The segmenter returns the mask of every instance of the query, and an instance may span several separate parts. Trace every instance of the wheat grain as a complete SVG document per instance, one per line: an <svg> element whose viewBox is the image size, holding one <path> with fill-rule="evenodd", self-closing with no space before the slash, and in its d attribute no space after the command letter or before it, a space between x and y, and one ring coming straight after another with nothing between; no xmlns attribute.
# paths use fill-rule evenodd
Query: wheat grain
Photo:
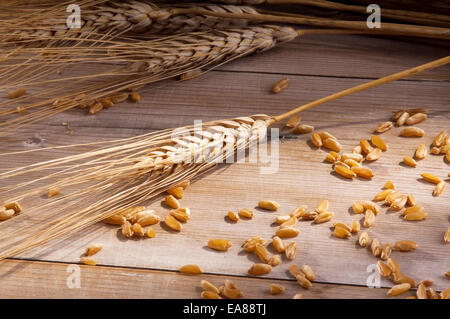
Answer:
<svg viewBox="0 0 450 319"><path fill-rule="evenodd" d="M145 211L138 212L134 215L132 221L141 225L142 226L148 226L156 224L160 222L160 217L154 214L154 210L143 210Z"/></svg>
<svg viewBox="0 0 450 319"><path fill-rule="evenodd" d="M385 244L382 249L381 251L380 258L383 260L387 260L389 258L392 251L392 248L390 244Z"/></svg>
<svg viewBox="0 0 450 319"><path fill-rule="evenodd" d="M7 97L10 99L15 99L20 97L26 94L26 89L24 88L18 88L8 93Z"/></svg>
<svg viewBox="0 0 450 319"><path fill-rule="evenodd" d="M204 299L222 299L219 294L216 293L211 291L202 291L201 294L201 298Z"/></svg>
<svg viewBox="0 0 450 319"><path fill-rule="evenodd" d="M274 295L280 294L284 292L285 290L284 286L283 286L279 284L270 284L269 289L271 294Z"/></svg>
<svg viewBox="0 0 450 319"><path fill-rule="evenodd" d="M305 274L302 272L300 272L297 276L296 274L296 278L299 285L306 289L308 289L312 287L312 285L311 281L307 279Z"/></svg>
<svg viewBox="0 0 450 319"><path fill-rule="evenodd" d="M122 225L121 231L123 236L128 238L132 237L134 233L132 224L129 222L125 220Z"/></svg>
<svg viewBox="0 0 450 319"><path fill-rule="evenodd" d="M360 165L361 164L356 161L352 159L347 159L343 162L351 168L355 167L359 167Z"/></svg>
<svg viewBox="0 0 450 319"><path fill-rule="evenodd" d="M412 157L406 156L403 159L403 163L407 165L408 166L412 167L416 167L417 165L417 163Z"/></svg>
<svg viewBox="0 0 450 319"><path fill-rule="evenodd" d="M266 210L274 211L278 210L280 206L277 202L270 200L263 200L265 201L261 201L258 203L258 207L262 208Z"/></svg>
<svg viewBox="0 0 450 319"><path fill-rule="evenodd" d="M103 247L102 244L93 244L95 245L91 245L86 249L85 256L91 256L95 254L100 251Z"/></svg>
<svg viewBox="0 0 450 319"><path fill-rule="evenodd" d="M361 202L365 210L370 210L376 215L378 215L379 214L381 210L380 206L373 202L371 201L365 200Z"/></svg>
<svg viewBox="0 0 450 319"><path fill-rule="evenodd" d="M291 260L295 259L296 254L297 250L297 243L294 241L293 241L286 245L285 250L285 254L287 259Z"/></svg>
<svg viewBox="0 0 450 319"><path fill-rule="evenodd" d="M273 267L277 266L281 264L281 259L280 255L274 255L269 259L268 264L271 265Z"/></svg>
<svg viewBox="0 0 450 319"><path fill-rule="evenodd" d="M438 183L435 187L433 191L433 196L440 196L443 192L446 186L446 183L443 181L442 181Z"/></svg>
<svg viewBox="0 0 450 319"><path fill-rule="evenodd" d="M375 132L379 133L383 133L389 130L393 127L393 123L391 121L387 121L387 122L380 123L375 129Z"/></svg>
<svg viewBox="0 0 450 319"><path fill-rule="evenodd" d="M410 206L416 206L416 201L415 197L411 194L408 194L407 197L407 204Z"/></svg>
<svg viewBox="0 0 450 319"><path fill-rule="evenodd" d="M227 216L230 220L234 222L238 222L239 220L239 215L237 213L230 211L227 214Z"/></svg>
<svg viewBox="0 0 450 319"><path fill-rule="evenodd" d="M284 90L288 87L289 82L288 78L285 78L281 79L277 82L276 82L272 88L272 92L275 93L279 93Z"/></svg>
<svg viewBox="0 0 450 319"><path fill-rule="evenodd" d="M427 149L425 145L426 144L419 144L418 148L416 149L415 154L416 159L420 160L424 159L427 155Z"/></svg>
<svg viewBox="0 0 450 319"><path fill-rule="evenodd" d="M376 135L372 135L371 138L371 140L372 144L383 151L387 151L388 149L388 144L380 137Z"/></svg>
<svg viewBox="0 0 450 319"><path fill-rule="evenodd" d="M424 180L431 183L438 184L443 181L440 178L432 174L428 173L422 173L421 175Z"/></svg>
<svg viewBox="0 0 450 319"><path fill-rule="evenodd" d="M355 214L360 214L364 212L365 210L365 209L362 203L357 201L354 201L352 205L352 209Z"/></svg>
<svg viewBox="0 0 450 319"><path fill-rule="evenodd" d="M280 237L281 238L290 238L298 236L300 232L300 230L296 228L292 227L284 227L286 228L278 229L276 232L276 236Z"/></svg>
<svg viewBox="0 0 450 319"><path fill-rule="evenodd" d="M55 187L51 187L53 188L48 189L47 193L47 197L50 198L58 195L60 192L59 188Z"/></svg>
<svg viewBox="0 0 450 319"><path fill-rule="evenodd" d="M298 221L298 219L294 216L290 216L289 219L282 223L279 228L281 229L289 227L295 227L297 225Z"/></svg>
<svg viewBox="0 0 450 319"><path fill-rule="evenodd" d="M177 231L181 231L183 227L182 225L176 218L169 214L169 215L166 216L164 222L165 225L172 230Z"/></svg>
<svg viewBox="0 0 450 319"><path fill-rule="evenodd" d="M417 113L413 115L412 115L406 120L406 124L408 125L412 125L417 124L423 121L427 118L427 114L425 113Z"/></svg>
<svg viewBox="0 0 450 319"><path fill-rule="evenodd" d="M295 134L305 134L310 133L314 131L314 127L310 125L302 124L298 124L293 130L292 132Z"/></svg>
<svg viewBox="0 0 450 319"><path fill-rule="evenodd" d="M267 249L264 245L260 244L256 244L255 249L255 253L262 262L267 264L269 261L271 257L271 256Z"/></svg>
<svg viewBox="0 0 450 319"><path fill-rule="evenodd" d="M178 200L172 195L168 195L165 199L165 203L170 207L174 209L176 209L180 208L180 204Z"/></svg>
<svg viewBox="0 0 450 319"><path fill-rule="evenodd" d="M80 260L81 263L88 265L95 266L97 263L95 259L91 257L81 257Z"/></svg>
<svg viewBox="0 0 450 319"><path fill-rule="evenodd" d="M413 279L403 274L399 271L397 272L392 272L392 273L391 277L393 282L397 284L408 284L412 287L416 287L417 285L416 281Z"/></svg>
<svg viewBox="0 0 450 319"><path fill-rule="evenodd" d="M375 149L366 155L365 159L368 161L373 161L377 160L381 157L382 153L382 150L378 148L375 148Z"/></svg>
<svg viewBox="0 0 450 319"><path fill-rule="evenodd" d="M351 232L354 233L358 233L360 230L361 226L359 222L357 221L353 221L351 224Z"/></svg>
<svg viewBox="0 0 450 319"><path fill-rule="evenodd" d="M390 276L392 271L391 270L383 261L378 261L377 263L377 267L381 276L386 278Z"/></svg>
<svg viewBox="0 0 450 319"><path fill-rule="evenodd" d="M348 179L353 179L355 176L356 178L356 173L355 173L350 169L341 165L335 165L334 167L334 171L341 176L342 176Z"/></svg>
<svg viewBox="0 0 450 319"><path fill-rule="evenodd" d="M343 227L335 226L333 231L333 235L338 238L347 239L351 237L351 230L349 230Z"/></svg>
<svg viewBox="0 0 450 319"><path fill-rule="evenodd" d="M388 258L387 262L386 262L388 267L389 267L392 273L398 273L400 271L399 266L396 260L392 258Z"/></svg>
<svg viewBox="0 0 450 319"><path fill-rule="evenodd" d="M166 191L171 195L175 197L177 199L181 199L183 196L183 187L179 186L172 188L170 188Z"/></svg>
<svg viewBox="0 0 450 319"><path fill-rule="evenodd" d="M294 264L290 264L289 267L289 273L295 278L297 277L295 276L302 274L302 272L300 268Z"/></svg>
<svg viewBox="0 0 450 319"><path fill-rule="evenodd" d="M9 219L13 217L15 213L16 212L12 209L7 210L0 208L0 221L4 221Z"/></svg>
<svg viewBox="0 0 450 319"><path fill-rule="evenodd" d="M374 238L371 243L370 247L371 253L372 251L373 256L378 257L381 255L383 247L378 239L379 238Z"/></svg>
<svg viewBox="0 0 450 319"><path fill-rule="evenodd" d="M155 230L150 227L148 227L145 232L145 234L148 238L152 238L156 237L156 233Z"/></svg>
<svg viewBox="0 0 450 319"><path fill-rule="evenodd" d="M278 236L274 236L272 239L272 245L277 252L279 253L283 253L285 251L286 247L283 240L279 237Z"/></svg>
<svg viewBox="0 0 450 319"><path fill-rule="evenodd" d="M258 236L254 236L246 240L244 244L243 245L244 250L247 252L254 252L257 244L265 245L266 243L266 241L262 239L262 238Z"/></svg>
<svg viewBox="0 0 450 319"><path fill-rule="evenodd" d="M181 273L188 274L196 275L204 273L203 272L202 270L198 265L194 264L188 264L180 267L179 270Z"/></svg>
<svg viewBox="0 0 450 319"><path fill-rule="evenodd" d="M334 213L329 211L325 211L325 212L320 213L315 217L314 222L314 223L319 224L324 223L329 221L333 218L334 214Z"/></svg>
<svg viewBox="0 0 450 319"><path fill-rule="evenodd" d="M285 126L289 128L293 128L297 126L300 123L302 118L300 114L298 114L289 118L285 125Z"/></svg>
<svg viewBox="0 0 450 319"><path fill-rule="evenodd" d="M14 201L13 202L9 202L5 203L4 208L6 210L13 210L15 214L18 214L22 212L22 208L18 201Z"/></svg>
<svg viewBox="0 0 450 319"><path fill-rule="evenodd" d="M208 241L207 246L212 249L219 251L227 251L231 246L232 248L232 243L229 241L225 239L221 239L217 238L216 239L212 239Z"/></svg>
<svg viewBox="0 0 450 319"><path fill-rule="evenodd" d="M376 201L380 201L385 200L388 195L394 192L394 190L392 189L386 189L380 192L375 195L373 200Z"/></svg>
<svg viewBox="0 0 450 319"><path fill-rule="evenodd" d="M269 264L255 263L249 268L248 273L253 276L261 276L270 273L272 269L272 266L268 265Z"/></svg>
<svg viewBox="0 0 450 319"><path fill-rule="evenodd" d="M414 250L418 247L418 244L416 242L409 240L402 240L400 241L396 241L394 244L394 249L399 251L406 252Z"/></svg>
<svg viewBox="0 0 450 319"><path fill-rule="evenodd" d="M408 114L410 113L403 111L405 112L402 112L397 120L396 124L398 125L396 126L403 126L406 122L410 115Z"/></svg>
<svg viewBox="0 0 450 319"><path fill-rule="evenodd" d="M425 133L424 130L421 129L416 127L407 127L403 129L402 129L400 133L400 136L407 137L423 137Z"/></svg>
<svg viewBox="0 0 450 319"><path fill-rule="evenodd" d="M362 178L369 179L370 179L375 176L375 175L371 169L367 167L357 166L352 166L351 169L356 175Z"/></svg>
<svg viewBox="0 0 450 319"><path fill-rule="evenodd" d="M360 162L365 158L360 154L356 153L345 153L341 156L340 160L344 161L344 162L349 159L359 163Z"/></svg>
<svg viewBox="0 0 450 319"><path fill-rule="evenodd" d="M206 280L201 280L201 287L203 290L204 291L209 291L218 294L220 293L218 288L210 282Z"/></svg>
<svg viewBox="0 0 450 319"><path fill-rule="evenodd" d="M436 147L440 147L443 146L446 140L447 134L446 130L442 131L434 138L432 145Z"/></svg>
<svg viewBox="0 0 450 319"><path fill-rule="evenodd" d="M384 184L383 188L386 189L390 189L395 190L395 186L393 182L392 181L388 181Z"/></svg>
<svg viewBox="0 0 450 319"><path fill-rule="evenodd" d="M253 218L254 214L253 210L251 210L246 208L239 210L239 215L242 217L249 219Z"/></svg>
<svg viewBox="0 0 450 319"><path fill-rule="evenodd" d="M391 202L390 209L393 210L400 210L404 208L407 202L407 198L409 198L405 195L401 195L403 196L400 196Z"/></svg>
<svg viewBox="0 0 450 319"><path fill-rule="evenodd" d="M443 239L445 243L449 243L450 241L450 225L445 232L444 235Z"/></svg>
<svg viewBox="0 0 450 319"><path fill-rule="evenodd" d="M409 283L405 283L403 284L399 284L392 287L387 293L388 296L396 296L401 294L409 290L410 290L411 286Z"/></svg>
<svg viewBox="0 0 450 319"><path fill-rule="evenodd" d="M323 145L322 139L321 138L319 134L317 133L313 133L311 136L311 143L315 146L319 148Z"/></svg>
<svg viewBox="0 0 450 319"><path fill-rule="evenodd" d="M331 150L336 152L340 152L342 148L341 144L334 138L328 138L324 139L321 134L321 136L323 144L323 146Z"/></svg>
<svg viewBox="0 0 450 319"><path fill-rule="evenodd" d="M301 269L305 276L308 280L312 281L316 280L316 274L312 268L308 265L304 264Z"/></svg>
<svg viewBox="0 0 450 319"><path fill-rule="evenodd" d="M395 200L404 195L399 191L394 191L387 195L385 199L385 203L389 205L390 206L393 202Z"/></svg>
<svg viewBox="0 0 450 319"><path fill-rule="evenodd" d="M170 215L171 215L181 222L187 222L190 218L190 210L187 208L179 208L170 211Z"/></svg>
<svg viewBox="0 0 450 319"><path fill-rule="evenodd" d="M430 151L430 154L437 155L441 154L440 153L440 148L436 147L432 147Z"/></svg>
<svg viewBox="0 0 450 319"><path fill-rule="evenodd" d="M361 233L358 239L358 242L360 246L364 248L368 246L369 242L369 237L368 233L364 231L364 232Z"/></svg>

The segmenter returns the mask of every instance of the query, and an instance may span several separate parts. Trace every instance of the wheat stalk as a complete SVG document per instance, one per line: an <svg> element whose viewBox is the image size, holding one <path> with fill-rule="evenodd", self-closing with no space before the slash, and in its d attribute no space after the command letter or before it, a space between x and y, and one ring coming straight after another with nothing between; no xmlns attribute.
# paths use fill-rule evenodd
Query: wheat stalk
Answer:
<svg viewBox="0 0 450 319"><path fill-rule="evenodd" d="M265 3L270 4L296 4L316 7L326 9L333 10L346 11L367 14L367 7L365 6L344 4L342 3L324 0L213 0L213 2L219 2L237 5L257 5ZM382 16L388 18L421 24L448 27L450 22L450 18L445 15L405 10L391 9L382 7Z"/></svg>
<svg viewBox="0 0 450 319"><path fill-rule="evenodd" d="M120 140L109 142L110 146L92 151L9 170L0 174L0 180L14 177L20 175L41 173L41 177L3 188L0 197L25 203L25 212L0 224L0 260L17 254L48 241L85 228L114 214L117 209L130 207L155 198L159 194L180 182L193 179L217 164L237 155L266 136L267 128L297 113L335 99L390 82L450 63L450 55L438 60L350 88L296 108L277 116L259 115L209 122L200 127L190 126L160 131ZM62 190L62 196L49 199L47 203L30 208L26 206L27 201L44 193L49 188L57 188ZM9 153L2 156L17 155L21 153Z"/></svg>
<svg viewBox="0 0 450 319"><path fill-rule="evenodd" d="M218 31L189 33L150 41L118 42L99 47L77 47L77 58L70 55L70 48L30 48L23 51L25 55L30 54L33 58L27 59L25 63L21 60L0 68L0 91L7 91L18 86L30 88L37 87L51 87L11 101L0 102L0 107L6 108L0 115L4 117L16 114L16 108L9 106L19 103L27 113L0 123L0 128L7 128L8 133L12 130L77 106L86 99L95 100L126 90L139 87L153 82L179 75L193 69L204 68L212 68L246 55L267 50L280 43L292 40L300 34L305 34L309 31L296 31L290 27L270 26L262 26ZM89 73L75 76L68 70L69 75L64 77L56 76L51 77L50 73L67 64L74 64L77 68L86 65L94 65L97 72L93 73L87 68Z"/></svg>
<svg viewBox="0 0 450 319"><path fill-rule="evenodd" d="M98 41L102 39L112 39L120 35L131 32L151 34L170 34L183 32L200 31L218 28L220 29L242 27L249 23L276 22L309 25L332 28L342 28L363 31L369 34L385 34L414 36L444 39L450 39L450 33L448 28L384 23L381 29L368 29L365 22L336 20L302 15L286 15L275 12L260 13L250 6L220 5L162 5L158 6L150 2L138 1L127 1L89 0L82 3L81 30L69 30L66 24L67 15L63 6L56 6L49 15L48 9L37 9L35 13L28 17L21 16L16 19L7 19L0 27L3 42L12 42L26 44L37 42L49 45L59 45L76 41ZM434 19L430 15L426 15L428 20L446 22L445 20ZM325 6L331 6L326 1ZM425 19L421 16L415 19Z"/></svg>

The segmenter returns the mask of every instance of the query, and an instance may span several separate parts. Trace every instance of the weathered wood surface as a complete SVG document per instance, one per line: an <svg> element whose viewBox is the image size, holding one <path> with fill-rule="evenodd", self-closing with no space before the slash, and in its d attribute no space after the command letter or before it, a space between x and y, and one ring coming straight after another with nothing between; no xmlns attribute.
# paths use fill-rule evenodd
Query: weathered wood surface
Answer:
<svg viewBox="0 0 450 319"><path fill-rule="evenodd" d="M363 138L368 138L378 123L389 119L392 111L400 108L425 107L430 110L429 119L418 125L427 132L422 139L398 137L399 128L395 128L383 135L391 147L380 160L370 164L376 175L371 181L357 180L350 182L331 174L331 166L323 161L326 152L311 147L308 141L309 135L299 136L284 134L279 147L279 168L275 175L261 175L258 163L239 163L220 167L196 182L187 191L181 203L192 210L192 218L178 235L156 225L157 238L142 240L124 240L114 227L98 224L62 240L56 240L15 257L43 262L7 261L0 264L0 297L29 297L42 296L40 285L54 287L49 297L197 297L199 277L180 276L174 273L182 264L197 263L213 278L234 278L249 286L249 297L266 297L269 282L291 279L287 271L287 259L264 278L252 279L243 277L256 257L242 252L240 246L250 236L259 235L267 239L272 237L276 229L273 224L276 215L287 213L303 203L313 210L322 199L328 199L336 220L348 222L363 217L350 213L349 208L354 199L371 199L387 180L392 180L401 191L413 193L429 214L429 218L421 222L405 222L394 212L382 213L369 233L385 243L403 239L415 240L420 245L416 251L408 253L393 252L404 273L418 280L432 278L438 290L449 286L443 275L450 267L449 246L443 243L442 237L449 224L450 192L448 188L440 198L431 196L433 185L418 180L421 172L429 172L445 178L450 170L443 158L430 155L414 169L398 165L404 155L412 155L419 143L430 144L434 136L441 130L450 128L450 67L444 67L407 80L403 80L353 95L310 110L303 114L304 122L315 126L317 130L327 130L338 137L346 150L350 151ZM195 119L210 120L258 113L277 114L299 105L380 76L430 61L447 53L443 48L383 39L345 36L338 38L321 36L300 39L269 52L239 60L187 82L165 81L140 90L143 100L140 104L124 103L90 117L79 110L73 110L28 127L1 139L0 153L75 143L86 143L132 136L153 130L192 124ZM345 241L331 237L330 224L313 225L309 222L300 222L301 234L297 237L298 251L295 263L311 265L317 272L318 282L310 293L290 281L286 298L299 291L307 297L337 297L360 298L383 297L386 291L366 288L368 266L377 262L370 252L357 246L356 237ZM77 263L86 246L94 242L101 242L105 247L96 257L101 267L82 267L88 279L82 293L65 289L66 263ZM253 220L242 220L233 225L223 218L228 211L246 207L253 208L262 198L271 198L282 204L279 213L257 211ZM74 153L71 149L59 150L0 157L0 169ZM232 241L233 247L226 253L218 253L205 248L208 238L223 237ZM270 88L277 80L286 75L290 78L290 87L279 95L270 94ZM159 199L149 205L163 216L168 213ZM60 122L68 122L74 130L69 136ZM117 283L111 278L129 276L130 281ZM390 281L381 280L382 287L390 287ZM119 285L124 288L123 296L115 287Z"/></svg>

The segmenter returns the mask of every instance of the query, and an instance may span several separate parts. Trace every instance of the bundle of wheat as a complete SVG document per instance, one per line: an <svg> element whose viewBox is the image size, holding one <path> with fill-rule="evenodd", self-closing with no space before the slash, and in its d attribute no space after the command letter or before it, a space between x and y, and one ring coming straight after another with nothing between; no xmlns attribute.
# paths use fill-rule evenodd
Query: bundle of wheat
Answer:
<svg viewBox="0 0 450 319"><path fill-rule="evenodd" d="M109 142L110 146L85 153L52 160L15 169L0 173L0 179L6 179L25 174L41 174L41 177L1 189L0 196L6 199L5 205L20 202L24 208L21 213L0 224L0 260L14 255L53 239L84 228L94 223L113 215L117 209L127 208L151 199L167 189L183 181L191 179L226 159L237 155L265 136L267 128L297 113L340 97L390 82L450 63L450 56L345 90L296 108L290 111L277 116L258 115L210 122L200 127L190 126L166 130L120 140ZM28 199L44 194L48 189L60 191L60 195L49 198L46 203L33 207L27 207ZM17 155L17 153L9 153L1 156Z"/></svg>

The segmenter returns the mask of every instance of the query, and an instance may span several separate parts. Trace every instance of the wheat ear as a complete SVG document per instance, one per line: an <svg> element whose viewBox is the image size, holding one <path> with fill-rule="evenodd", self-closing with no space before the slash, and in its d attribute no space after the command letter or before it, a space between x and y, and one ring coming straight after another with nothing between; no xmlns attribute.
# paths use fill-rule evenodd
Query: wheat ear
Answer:
<svg viewBox="0 0 450 319"><path fill-rule="evenodd" d="M133 206L155 198L159 194L178 183L195 178L217 164L244 151L266 136L267 128L293 114L352 93L387 83L450 63L450 55L441 59L345 90L296 108L278 116L259 115L209 122L200 127L190 126L156 132L112 142L109 147L14 169L0 174L0 180L24 174L41 173L40 178L21 183L11 187L5 187L0 196L15 201L20 201L24 207L23 213L0 224L0 260L15 255L51 240L83 229L114 214L116 210ZM44 200L43 204L27 208L28 199L42 195L49 188L61 188L61 196Z"/></svg>
<svg viewBox="0 0 450 319"><path fill-rule="evenodd" d="M193 69L204 68L210 69L246 55L267 50L278 44L295 39L300 34L290 27L272 26L261 26L217 31L191 33L148 41L117 42L99 47L77 47L77 57L72 57L70 48L31 48L24 50L35 58L26 58L25 62L21 60L0 68L0 91L7 91L18 86L29 88L50 86L48 88L14 100L10 100L0 103L0 107L6 108L0 115L8 118L0 124L0 129L6 128L8 132L23 126L77 106L87 101L93 101L164 79L176 76ZM85 65L95 65L97 72L73 76L71 71L72 63L77 69ZM48 73L68 65L68 75L55 77ZM26 114L16 117L16 107L19 102Z"/></svg>

